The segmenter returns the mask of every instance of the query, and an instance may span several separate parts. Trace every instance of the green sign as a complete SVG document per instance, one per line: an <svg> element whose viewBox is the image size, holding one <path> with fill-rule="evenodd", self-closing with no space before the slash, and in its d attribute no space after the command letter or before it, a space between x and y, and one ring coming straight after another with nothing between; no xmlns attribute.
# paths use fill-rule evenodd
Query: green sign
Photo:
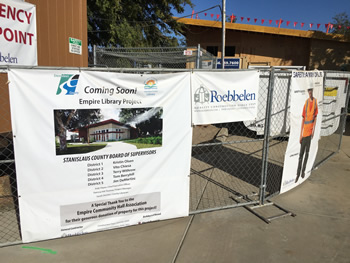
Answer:
<svg viewBox="0 0 350 263"><path fill-rule="evenodd" d="M81 55L82 53L82 42L81 40L70 37L69 38L69 52L74 54L78 54Z"/></svg>
<svg viewBox="0 0 350 263"><path fill-rule="evenodd" d="M68 43L77 45L81 46L82 45L82 41L78 39L72 38L70 36L69 41L70 42Z"/></svg>

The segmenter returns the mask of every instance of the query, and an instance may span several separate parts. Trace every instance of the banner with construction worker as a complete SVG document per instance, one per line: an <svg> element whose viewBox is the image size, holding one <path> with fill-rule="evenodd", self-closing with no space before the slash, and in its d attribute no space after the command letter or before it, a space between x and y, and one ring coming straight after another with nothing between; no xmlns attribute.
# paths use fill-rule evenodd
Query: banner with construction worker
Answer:
<svg viewBox="0 0 350 263"><path fill-rule="evenodd" d="M321 71L292 71L291 89L290 124L291 129L287 148L285 156L283 174L282 178L281 193L288 191L304 181L310 176L316 156L318 148L318 143L320 136L322 117L323 91L323 79L324 73Z"/></svg>

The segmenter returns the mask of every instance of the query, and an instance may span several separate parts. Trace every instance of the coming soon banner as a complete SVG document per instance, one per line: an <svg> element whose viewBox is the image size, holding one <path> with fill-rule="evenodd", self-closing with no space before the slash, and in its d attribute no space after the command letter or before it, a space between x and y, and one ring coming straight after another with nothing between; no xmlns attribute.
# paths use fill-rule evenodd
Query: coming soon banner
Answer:
<svg viewBox="0 0 350 263"><path fill-rule="evenodd" d="M291 89L290 124L291 129L287 148L284 161L284 166L282 180L281 193L288 191L304 181L310 176L317 153L320 136L322 119L323 89L323 79L324 73L321 71L292 71Z"/></svg>
<svg viewBox="0 0 350 263"><path fill-rule="evenodd" d="M190 74L186 73L175 74L147 75L71 71L9 70L9 84L16 164L21 228L23 241L27 242L81 234L90 232L122 227L146 222L186 216L189 210L189 175L191 155L191 121L189 112L190 108Z"/></svg>
<svg viewBox="0 0 350 263"><path fill-rule="evenodd" d="M232 122L254 120L257 115L258 100L259 80L259 71L238 71L236 72L194 72L192 75L192 120L194 125Z"/></svg>

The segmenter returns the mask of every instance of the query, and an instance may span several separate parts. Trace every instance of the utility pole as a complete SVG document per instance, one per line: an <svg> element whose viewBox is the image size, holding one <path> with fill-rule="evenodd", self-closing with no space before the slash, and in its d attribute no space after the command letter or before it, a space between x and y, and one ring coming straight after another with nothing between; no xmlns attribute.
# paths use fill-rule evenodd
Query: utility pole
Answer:
<svg viewBox="0 0 350 263"><path fill-rule="evenodd" d="M222 0L222 48L221 57L222 69L226 68L225 67L224 61L225 53L225 29L226 11L226 0Z"/></svg>

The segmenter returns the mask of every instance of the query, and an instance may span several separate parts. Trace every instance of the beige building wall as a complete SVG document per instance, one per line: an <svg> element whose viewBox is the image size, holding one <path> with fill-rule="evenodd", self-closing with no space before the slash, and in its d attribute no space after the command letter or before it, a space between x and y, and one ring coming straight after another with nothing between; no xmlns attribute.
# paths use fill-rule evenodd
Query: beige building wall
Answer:
<svg viewBox="0 0 350 263"><path fill-rule="evenodd" d="M320 40L316 39L312 39L311 42L310 56L310 60L309 64L314 66L313 67L321 70L334 69L339 70L342 65L346 64L350 65L350 42L340 42Z"/></svg>
<svg viewBox="0 0 350 263"><path fill-rule="evenodd" d="M226 34L226 46L234 46L235 48L236 57L246 58L248 63L259 63L263 62L272 66L308 65L309 61L310 44L308 40L304 39L285 36L274 36L269 34L265 34L238 32L232 32L228 31ZM200 43L202 48L207 49L208 46L218 46L218 57L221 57L221 31L217 29L210 29L207 34L196 34L197 32L187 38L188 44L191 47ZM196 30L191 30L192 32Z"/></svg>
<svg viewBox="0 0 350 263"><path fill-rule="evenodd" d="M90 141L94 140L94 135L92 134L97 134L100 136L94 141L99 141L118 140L129 139L130 137L130 130L127 128L112 123L108 123L110 124L107 124L96 127L89 128L89 132L88 130Z"/></svg>

